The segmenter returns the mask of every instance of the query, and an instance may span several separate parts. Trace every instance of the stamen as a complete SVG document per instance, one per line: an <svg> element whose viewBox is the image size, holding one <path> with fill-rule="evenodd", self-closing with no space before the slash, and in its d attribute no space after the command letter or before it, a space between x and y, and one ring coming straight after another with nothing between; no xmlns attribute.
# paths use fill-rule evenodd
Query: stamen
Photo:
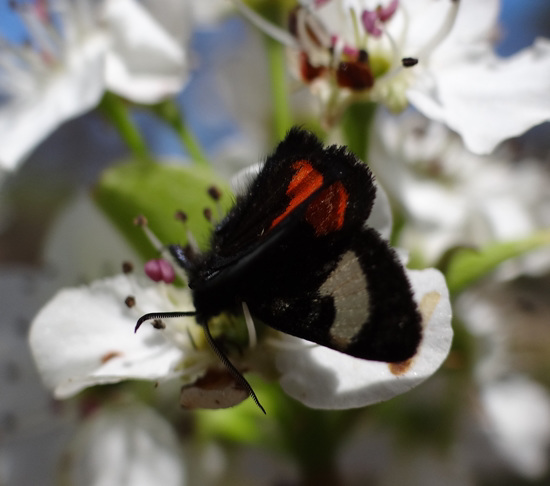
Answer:
<svg viewBox="0 0 550 486"><path fill-rule="evenodd" d="M194 350L198 350L198 347L192 334L189 329L190 328L186 328L186 331L189 339Z"/></svg>
<svg viewBox="0 0 550 486"><path fill-rule="evenodd" d="M124 274L128 274L132 273L134 268L132 263L128 261L124 261L122 264L122 270Z"/></svg>
<svg viewBox="0 0 550 486"><path fill-rule="evenodd" d="M419 63L418 59L410 57L408 57L402 59L402 64L405 68L414 66Z"/></svg>
<svg viewBox="0 0 550 486"><path fill-rule="evenodd" d="M223 217L223 212L220 201L222 193L221 192L216 186L212 186L208 189L208 193L213 200L215 201L218 218L220 222Z"/></svg>
<svg viewBox="0 0 550 486"><path fill-rule="evenodd" d="M249 340L249 347L254 348L257 343L257 337L254 323L247 304L243 301L242 303L243 313L247 327Z"/></svg>
<svg viewBox="0 0 550 486"><path fill-rule="evenodd" d="M152 245L162 257L167 262L172 260L171 254L156 236L150 229L147 224L147 219L142 215L138 215L134 220L134 224L142 228L147 238L148 238ZM181 279L181 280L185 282L187 281L187 277L185 273L179 266L172 267L172 269ZM147 274L147 268L146 271Z"/></svg>
<svg viewBox="0 0 550 486"><path fill-rule="evenodd" d="M355 39L355 44L358 46L362 45L366 45L366 39L362 39L362 37L360 33L359 24L358 17L357 19L357 14L353 8L350 8L349 11L352 23L353 30Z"/></svg>
<svg viewBox="0 0 550 486"><path fill-rule="evenodd" d="M310 36L308 30L307 21L308 11L301 9L296 12L296 26L298 39L302 49L309 53L312 53L319 50L319 46L314 42Z"/></svg>
<svg viewBox="0 0 550 486"><path fill-rule="evenodd" d="M438 30L430 41L423 47L420 50L415 57L420 58L430 55L448 35L451 31L455 23L457 16L460 2L456 0L448 0L452 3L446 17Z"/></svg>
<svg viewBox="0 0 550 486"><path fill-rule="evenodd" d="M197 242L187 225L187 219L188 219L187 215L184 211L178 210L175 214L175 218L181 221L184 225L187 240L193 254L197 255L201 254Z"/></svg>
<svg viewBox="0 0 550 486"><path fill-rule="evenodd" d="M292 48L298 48L299 46L295 39L286 31L266 20L261 16L247 6L240 0L232 0L234 4L244 17L248 20L260 30L282 44Z"/></svg>
<svg viewBox="0 0 550 486"><path fill-rule="evenodd" d="M376 12L366 10L362 12L361 18L362 24L366 32L367 32L373 36L378 38L382 35L382 31L378 25L378 16Z"/></svg>
<svg viewBox="0 0 550 486"><path fill-rule="evenodd" d="M136 303L136 301L135 297L130 295L131 296L127 296L125 300L125 304L128 308L132 308L135 307Z"/></svg>
<svg viewBox="0 0 550 486"><path fill-rule="evenodd" d="M151 323L153 327L154 328L158 330L162 330L166 328L166 326L164 322L162 320L158 319L154 319Z"/></svg>
<svg viewBox="0 0 550 486"><path fill-rule="evenodd" d="M206 208L203 210L203 214L207 221L211 223L212 223L212 212L210 208Z"/></svg>
<svg viewBox="0 0 550 486"><path fill-rule="evenodd" d="M222 195L220 190L215 186L210 186L207 191L211 198L215 201L219 201Z"/></svg>
<svg viewBox="0 0 550 486"><path fill-rule="evenodd" d="M285 338L269 337L269 336L262 340L263 343L273 347L277 349L288 351L297 351L318 346L317 344L304 341L297 338L291 340L290 338Z"/></svg>
<svg viewBox="0 0 550 486"><path fill-rule="evenodd" d="M379 19L383 22L385 22L389 20L393 16L397 9L399 2L399 0L392 0L392 2L386 7L379 6L376 10Z"/></svg>

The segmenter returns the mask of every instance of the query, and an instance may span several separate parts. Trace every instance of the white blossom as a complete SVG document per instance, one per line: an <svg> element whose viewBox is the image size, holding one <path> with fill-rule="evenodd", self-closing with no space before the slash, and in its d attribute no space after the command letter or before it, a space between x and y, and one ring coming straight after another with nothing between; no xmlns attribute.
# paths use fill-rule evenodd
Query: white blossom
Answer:
<svg viewBox="0 0 550 486"><path fill-rule="evenodd" d="M192 310L190 291L165 284L144 283L138 277L122 275L94 282L89 286L61 290L38 314L32 325L30 341L36 362L45 383L59 397L68 397L89 386L132 379L157 381L179 378L190 384L217 363L202 337L201 330L192 317L166 320L163 331L147 326L132 334L138 316L147 312ZM423 321L423 338L417 355L405 365L399 366L365 361L272 331L266 334L269 338L242 354L229 356L240 369L264 371L276 370L284 390L307 405L318 408L345 408L358 407L390 398L415 386L435 372L447 355L452 337L450 322L451 314L447 288L441 274L433 269L407 272ZM379 196L370 220L387 236L391 227L387 198ZM136 306L129 309L123 305L127 295L135 296Z"/></svg>
<svg viewBox="0 0 550 486"><path fill-rule="evenodd" d="M503 147L495 154L488 156L475 155L466 149L461 139L441 123L431 121L418 114L409 112L397 118L380 112L374 125L369 161L373 170L390 195L399 205L406 215L406 223L402 232L401 243L432 264L448 249L458 245L479 246L496 241L511 241L529 237L535 232L550 225L550 172L542 161L531 157L517 157L512 150ZM524 266L544 268L542 256L531 263L525 261Z"/></svg>
<svg viewBox="0 0 550 486"><path fill-rule="evenodd" d="M518 135L550 118L550 101L547 95L550 88L550 41L538 38L533 45L506 59L498 58L493 49L500 1L496 0L479 1L475 0L394 0L376 1L356 0L302 1L302 7L292 14L290 33L269 24L235 0L245 15L266 32L289 46L294 55L292 65L295 74L310 86L313 93L320 99L325 123L330 126L339 119L345 107L359 99L383 104L394 112L400 112L410 104L430 118L442 122L460 134L470 151L489 154L502 140Z"/></svg>
<svg viewBox="0 0 550 486"><path fill-rule="evenodd" d="M134 0L103 0L99 2L88 0L57 0L44 3L37 2L16 6L17 10L26 24L30 43L16 44L3 40L0 45L0 92L5 100L0 107L0 168L12 170L44 139L62 123L84 113L97 105L106 89L112 90L133 101L148 103L158 101L179 91L187 78L188 64L186 49L189 33L185 2L174 1L164 2L165 9L183 20L182 35L176 37L154 18L141 3Z"/></svg>

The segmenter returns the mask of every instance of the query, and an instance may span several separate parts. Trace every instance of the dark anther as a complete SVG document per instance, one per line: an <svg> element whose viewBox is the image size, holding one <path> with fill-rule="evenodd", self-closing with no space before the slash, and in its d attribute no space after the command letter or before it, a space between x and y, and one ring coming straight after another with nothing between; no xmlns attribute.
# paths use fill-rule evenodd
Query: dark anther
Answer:
<svg viewBox="0 0 550 486"><path fill-rule="evenodd" d="M166 326L162 320L158 319L154 319L152 322L152 326L156 329L161 330L166 328Z"/></svg>
<svg viewBox="0 0 550 486"><path fill-rule="evenodd" d="M122 270L124 274L128 274L132 273L134 268L132 263L128 261L124 261L122 264Z"/></svg>
<svg viewBox="0 0 550 486"><path fill-rule="evenodd" d="M209 195L213 200L218 201L221 197L221 191L215 186L210 186L207 191Z"/></svg>
<svg viewBox="0 0 550 486"><path fill-rule="evenodd" d="M178 210L177 212L176 210L175 217L176 219L182 222L186 222L188 218L187 214L183 211L182 210Z"/></svg>
<svg viewBox="0 0 550 486"><path fill-rule="evenodd" d="M125 300L125 304L128 308L132 308L135 306L136 302L135 297L131 296L127 296Z"/></svg>
<svg viewBox="0 0 550 486"><path fill-rule="evenodd" d="M140 215L135 218L134 219L133 224L134 222L134 225L142 227L147 225L148 223L146 216Z"/></svg>
<svg viewBox="0 0 550 486"><path fill-rule="evenodd" d="M402 59L402 63L403 67L407 67L406 68L414 66L419 63L418 59L410 57L408 57Z"/></svg>

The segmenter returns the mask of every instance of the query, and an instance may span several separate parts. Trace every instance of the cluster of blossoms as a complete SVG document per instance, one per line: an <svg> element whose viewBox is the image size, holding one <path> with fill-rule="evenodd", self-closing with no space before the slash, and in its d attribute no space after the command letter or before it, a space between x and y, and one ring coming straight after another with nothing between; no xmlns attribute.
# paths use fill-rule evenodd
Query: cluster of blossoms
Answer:
<svg viewBox="0 0 550 486"><path fill-rule="evenodd" d="M0 282L7 305L1 341L0 384L10 392L0 400L0 483L29 482L28 456L44 453L38 476L51 477L60 452L64 449L60 480L67 484L161 484L180 486L198 473L203 484L228 483L192 458L206 456L187 429L201 426L201 413L181 415L180 407L191 410L237 406L229 411L210 412L203 429L220 438L229 427L216 422L216 413L237 424L244 416L255 428L259 416L271 424L249 433L244 442L280 426L292 438L297 419L283 418L290 408L307 424L326 432L326 450L333 451L351 422L358 431L375 416L356 411L407 392L443 368L424 386L386 409L397 425L387 426L370 444L372 428L350 445L344 463L357 474L380 474L388 484L404 480L423 485L427 479L417 471L427 464L436 476L465 481L456 464L470 461L472 469L492 467L466 455L473 439L458 428L462 422L482 428L507 467L529 479L547 475L547 448L550 443L550 396L543 385L548 341L542 325L547 319L550 171L540 158L523 154L507 140L550 118L550 41L544 39L504 60L493 52L500 0L300 0L291 8L277 7L285 20L281 26L261 14L270 11L262 2L118 0L38 0L9 6L25 24L27 42L0 41L0 198L7 198L18 181L17 168L62 124L99 106L132 149L134 161L98 173L92 196L79 194L63 211L41 245L42 270L1 264ZM204 59L213 59L210 44L203 53L191 51L192 32L223 30L223 19L239 14L287 50L288 70L306 90L299 121L322 126L330 140L366 140L363 155L376 177L376 200L366 224L377 231L385 242L397 242L400 261L420 269L404 268L422 319L423 336L417 354L406 366L363 360L276 331L252 320L244 304L242 317L222 312L209 323L211 333L237 371L250 377L267 416L243 403L250 395L209 348L209 337L193 315L193 294L164 245L184 239L197 254L234 196L258 170L256 165L233 178L234 191L202 162L209 159L222 173L235 175L225 153L201 152L170 98L191 90L190 119L206 105L217 105L209 127L217 126L222 108L239 107L239 99L254 104L254 116L263 121L242 121L250 112L232 113L232 124L252 127L255 139L269 140L270 94L258 79L264 59L249 58L242 45L245 25L240 22L236 58L244 83L227 76L231 58L205 66ZM399 424L414 417L417 402L435 416L445 416L440 428L455 438L451 453L438 460L430 447L386 473L363 456L400 436ZM191 160L165 160L150 153L127 111L128 104L161 116L179 135ZM242 134L219 146L239 145L239 166L258 162L258 152L269 152L260 142L242 149ZM190 312L185 316L147 323L134 333L139 317L155 312ZM461 267L460 252L471 247L479 248L479 269ZM350 107L380 107L368 125L352 116ZM302 475L314 473L307 457L282 442L302 463ZM343 418L336 432L328 424L334 421L309 409L322 409ZM475 398L475 405L447 402L460 391ZM0 230L9 232L11 221L0 211ZM145 214L151 227L141 218L141 230L130 223L137 214ZM264 383L275 383L280 398L275 399ZM214 95L207 90L218 83L222 88ZM399 454L385 451L390 464ZM453 331L460 337L451 349ZM400 216L395 231L392 214ZM456 380L456 372L471 380Z"/></svg>

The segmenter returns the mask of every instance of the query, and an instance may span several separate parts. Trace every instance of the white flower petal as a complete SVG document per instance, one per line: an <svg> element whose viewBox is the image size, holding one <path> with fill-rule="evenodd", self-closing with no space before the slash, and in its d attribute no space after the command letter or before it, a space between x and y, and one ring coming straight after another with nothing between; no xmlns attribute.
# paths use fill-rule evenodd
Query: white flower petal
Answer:
<svg viewBox="0 0 550 486"><path fill-rule="evenodd" d="M156 102L180 91L187 77L187 57L183 46L161 25L153 18L141 4L133 0L116 0L105 3L104 19L111 32L111 47L107 54L105 76L107 86L113 91L134 101L145 103ZM178 11L176 15L182 23L189 23L189 15ZM191 32L188 24L180 32ZM185 2L180 6L186 6Z"/></svg>
<svg viewBox="0 0 550 486"><path fill-rule="evenodd" d="M487 431L496 446L512 466L525 476L535 478L544 474L548 466L548 447L550 443L550 395L539 385L521 376L516 376L503 380L486 383L482 389L480 397L485 410Z"/></svg>
<svg viewBox="0 0 550 486"><path fill-rule="evenodd" d="M443 277L435 268L419 271L408 271L408 275L421 310L425 309L428 317L424 325L424 335L418 352L407 369L400 375L393 374L388 363L368 361L352 357L321 346L304 347L298 350L280 352L276 359L276 365L281 374L280 381L283 388L290 396L313 408L332 409L340 409L360 407L391 398L416 386L433 374L439 367L447 355L452 341L451 312L448 291Z"/></svg>
<svg viewBox="0 0 550 486"><path fill-rule="evenodd" d="M485 54L478 57L466 56L443 69L434 67L431 74L435 83L434 91L427 91L425 87L418 86L408 91L408 99L424 114L443 122L462 136L467 147L475 153L489 153L503 140L521 134L530 128L550 119L550 40L538 39L534 45L507 59L499 59L487 50Z"/></svg>
<svg viewBox="0 0 550 486"><path fill-rule="evenodd" d="M167 301L157 287L137 288L137 284L133 285L127 276L121 275L113 278L96 281L89 286L62 290L42 309L33 322L30 334L30 343L36 363L46 385L53 390L56 397L65 398L75 394L86 387L98 384L113 383L129 379L140 379L155 380L170 377L183 356L183 352L150 326L144 326L138 333L133 334L137 314L124 306L124 300L129 295L139 295L140 311L149 312L166 309Z"/></svg>
<svg viewBox="0 0 550 486"><path fill-rule="evenodd" d="M142 405L134 404L127 406L123 405L103 408L84 423L71 449L70 472L71 484L82 486L149 486L153 485L174 486L183 486L185 472L183 460L176 435L168 422L154 411Z"/></svg>
<svg viewBox="0 0 550 486"><path fill-rule="evenodd" d="M101 31L88 36L80 43L71 47L60 65L53 65L47 75L30 81L37 84L31 89L25 90L23 85L21 95L16 95L0 108L0 166L11 171L39 143L62 123L87 111L98 103L104 89L103 72L104 54L106 47L106 40ZM28 77L38 73L27 73ZM0 53L4 57L7 53Z"/></svg>

